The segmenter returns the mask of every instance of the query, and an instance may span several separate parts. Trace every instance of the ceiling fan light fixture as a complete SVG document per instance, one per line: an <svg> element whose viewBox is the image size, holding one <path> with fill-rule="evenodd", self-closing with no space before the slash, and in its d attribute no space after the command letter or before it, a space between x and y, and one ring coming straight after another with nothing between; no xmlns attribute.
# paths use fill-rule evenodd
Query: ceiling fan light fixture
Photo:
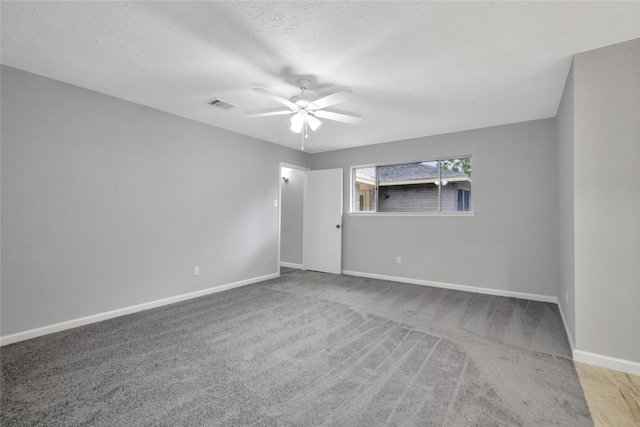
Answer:
<svg viewBox="0 0 640 427"><path fill-rule="evenodd" d="M316 131L320 126L323 123L315 117L311 115L309 115L308 114L307 119L308 124L312 131Z"/></svg>
<svg viewBox="0 0 640 427"><path fill-rule="evenodd" d="M302 131L303 126L304 122L304 117L300 114L295 114L291 119L291 125L290 129L294 132L297 133L301 133Z"/></svg>

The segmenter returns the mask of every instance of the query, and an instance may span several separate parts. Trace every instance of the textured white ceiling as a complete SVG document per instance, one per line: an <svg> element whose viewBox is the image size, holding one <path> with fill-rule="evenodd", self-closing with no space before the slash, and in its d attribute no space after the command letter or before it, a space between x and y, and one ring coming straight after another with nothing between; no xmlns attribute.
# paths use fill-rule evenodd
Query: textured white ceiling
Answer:
<svg viewBox="0 0 640 427"><path fill-rule="evenodd" d="M250 89L263 86L288 98L299 93L294 80L305 75L313 80L308 92L319 97L339 89L350 90L356 99L336 106L333 111L362 115L362 123L355 126L327 121L307 139L310 152L331 150L555 116L573 54L640 37L640 2L177 2L1 2L2 63L7 65L289 147L300 148L300 136L289 131L288 116L249 118L242 113L282 106ZM237 105L238 109L223 111L209 106L204 102L216 96Z"/></svg>

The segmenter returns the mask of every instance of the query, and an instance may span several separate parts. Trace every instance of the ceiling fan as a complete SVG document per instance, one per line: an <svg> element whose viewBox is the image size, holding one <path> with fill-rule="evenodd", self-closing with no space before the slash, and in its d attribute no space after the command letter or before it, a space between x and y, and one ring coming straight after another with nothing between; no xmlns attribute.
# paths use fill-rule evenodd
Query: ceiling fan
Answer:
<svg viewBox="0 0 640 427"><path fill-rule="evenodd" d="M304 150L304 138L308 137L308 129L315 131L323 123L318 119L321 118L351 124L357 124L361 121L361 117L323 110L327 107L353 99L353 95L345 91L339 91L315 100L313 100L305 94L311 80L305 78L296 80L302 94L286 99L268 90L261 88L254 88L253 91L268 97L288 107L286 110L274 110L251 113L247 115L254 117L260 117L293 114L290 128L293 132L302 134L302 150Z"/></svg>

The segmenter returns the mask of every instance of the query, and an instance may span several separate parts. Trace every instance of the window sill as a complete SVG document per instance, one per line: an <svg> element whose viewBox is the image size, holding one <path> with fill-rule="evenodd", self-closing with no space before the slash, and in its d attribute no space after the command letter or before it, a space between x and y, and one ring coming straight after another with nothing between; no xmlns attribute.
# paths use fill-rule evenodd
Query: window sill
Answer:
<svg viewBox="0 0 640 427"><path fill-rule="evenodd" d="M475 211L469 211L467 212L399 212L349 212L348 215L356 217L360 216L365 217L404 217L408 216L423 217L435 216L436 217L470 217L475 216Z"/></svg>

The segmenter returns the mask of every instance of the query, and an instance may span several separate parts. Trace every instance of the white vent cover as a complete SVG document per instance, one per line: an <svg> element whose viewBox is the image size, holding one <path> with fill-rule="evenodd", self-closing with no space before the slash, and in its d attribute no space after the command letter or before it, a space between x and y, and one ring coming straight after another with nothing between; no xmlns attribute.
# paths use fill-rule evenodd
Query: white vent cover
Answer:
<svg viewBox="0 0 640 427"><path fill-rule="evenodd" d="M226 101L216 98L215 98L208 101L207 102L209 105L226 110L230 109L235 108L238 106Z"/></svg>

